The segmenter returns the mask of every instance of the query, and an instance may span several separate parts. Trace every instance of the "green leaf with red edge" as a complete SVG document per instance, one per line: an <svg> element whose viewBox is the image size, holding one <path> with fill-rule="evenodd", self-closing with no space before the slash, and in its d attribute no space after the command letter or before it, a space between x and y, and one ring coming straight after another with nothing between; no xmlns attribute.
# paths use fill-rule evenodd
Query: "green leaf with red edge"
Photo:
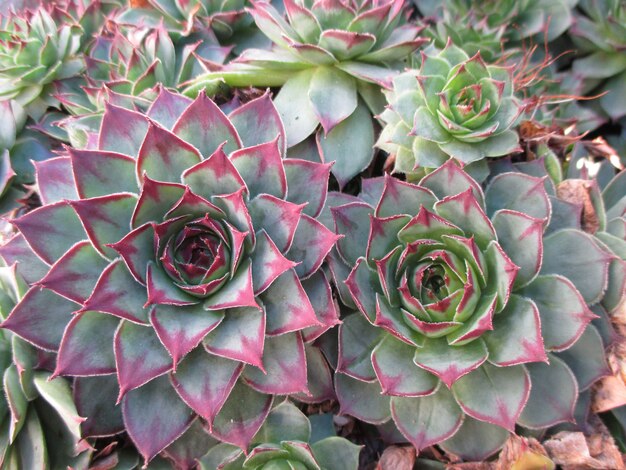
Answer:
<svg viewBox="0 0 626 470"><path fill-rule="evenodd" d="M445 235L456 235L460 236L463 235L463 231L452 223L423 207L420 207L416 216L411 219L398 233L398 238L403 242L408 243L420 240L425 238L434 240L438 240Z"/></svg>
<svg viewBox="0 0 626 470"><path fill-rule="evenodd" d="M289 23L303 40L308 43L317 43L321 30L319 22L311 10L293 0L287 0L282 3L284 3L285 11L287 14Z"/></svg>
<svg viewBox="0 0 626 470"><path fill-rule="evenodd" d="M17 368L13 363L4 370L2 381L4 396L6 400L3 404L4 412L9 412L10 416L7 417L9 421L7 441L13 442L25 423L28 410L28 400L24 393L20 384L20 376Z"/></svg>
<svg viewBox="0 0 626 470"><path fill-rule="evenodd" d="M177 119L182 113L192 102L190 99L183 95L169 91L166 87L160 87L158 96L150 106L146 113L146 115L166 128L171 129L174 125Z"/></svg>
<svg viewBox="0 0 626 470"><path fill-rule="evenodd" d="M269 194L279 198L285 198L287 191L287 181L280 152L278 145L278 136L271 141L251 147L247 147L234 151L230 156L230 160L237 171L244 181L249 191L250 197L253 198L260 194Z"/></svg>
<svg viewBox="0 0 626 470"><path fill-rule="evenodd" d="M320 336L329 329L341 323L339 319L339 314L328 279L324 271L319 270L306 280L302 281L302 285L309 300L318 319L322 325L318 327L314 326L305 329L302 331L305 342L311 342Z"/></svg>
<svg viewBox="0 0 626 470"><path fill-rule="evenodd" d="M118 401L128 392L149 382L172 369L172 359L151 327L142 326L126 321L122 321L115 335L114 346L118 380L120 388Z"/></svg>
<svg viewBox="0 0 626 470"><path fill-rule="evenodd" d="M98 254L89 241L85 240L76 244L71 248L53 265L45 276L35 284L51 290L75 302L82 303L90 296L103 270L107 267L108 263Z"/></svg>
<svg viewBox="0 0 626 470"><path fill-rule="evenodd" d="M74 379L73 396L79 415L87 418L81 425L81 431L84 438L92 437L109 436L117 434L124 430L124 426L121 409L115 402L118 390L117 376L113 375L104 375L106 376L78 377Z"/></svg>
<svg viewBox="0 0 626 470"><path fill-rule="evenodd" d="M360 380L371 381L376 378L376 374L372 364L371 353L385 336L385 333L379 328L373 327L359 312L346 317L339 329L339 347L337 371Z"/></svg>
<svg viewBox="0 0 626 470"><path fill-rule="evenodd" d="M219 145L215 151L207 158L201 162L186 170L182 174L182 181L186 185L196 194L210 200L211 196L235 193L245 186L245 182L223 150L223 145Z"/></svg>
<svg viewBox="0 0 626 470"><path fill-rule="evenodd" d="M223 217L224 214L221 209L204 198L195 194L186 186L182 196L165 215L163 219L167 220L176 219L180 217L194 217L203 218L207 216L219 220Z"/></svg>
<svg viewBox="0 0 626 470"><path fill-rule="evenodd" d="M528 284L536 277L541 268L543 255L543 234L544 228L542 219L534 218L520 212L504 209L496 212L492 219L498 237L498 241L513 263L519 267L514 286L518 288Z"/></svg>
<svg viewBox="0 0 626 470"><path fill-rule="evenodd" d="M33 163L35 167L36 175L36 182L42 204L45 205L65 200L77 199L78 197L76 186L72 169L72 163L70 157L59 157ZM9 172L9 178L12 178L13 174ZM11 163L7 160L7 164Z"/></svg>
<svg viewBox="0 0 626 470"><path fill-rule="evenodd" d="M454 436L439 444L445 451L459 456L468 461L483 461L503 447L509 436L509 432L498 426L481 421L476 420L466 415L461 426L454 435Z"/></svg>
<svg viewBox="0 0 626 470"><path fill-rule="evenodd" d="M201 162L202 157L194 147L171 132L155 124L151 124L148 130L137 157L136 173L138 180L142 181L144 174L155 180L170 182L179 182L181 174L187 169Z"/></svg>
<svg viewBox="0 0 626 470"><path fill-rule="evenodd" d="M250 202L249 207L251 219L256 230L264 229L282 253L290 247L298 225L304 205L299 205L283 200L270 195L262 194Z"/></svg>
<svg viewBox="0 0 626 470"><path fill-rule="evenodd" d="M150 322L161 342L172 358L175 371L179 362L203 340L206 335L220 324L224 317L224 313L220 311L205 311L200 304L187 306L180 306L158 305L154 306L150 313Z"/></svg>
<svg viewBox="0 0 626 470"><path fill-rule="evenodd" d="M257 242L252 257L252 278L256 296L263 292L282 274L288 270L296 266L296 263L286 258L278 249L265 230L261 230L257 235Z"/></svg>
<svg viewBox="0 0 626 470"><path fill-rule="evenodd" d="M343 121L354 112L357 106L357 96L356 83L354 78L335 68L331 67L317 67L312 76L308 91L308 95L316 115L326 133L330 132L335 126Z"/></svg>
<svg viewBox="0 0 626 470"><path fill-rule="evenodd" d="M301 279L306 279L319 269L328 254L334 246L336 242L341 236L336 234L328 229L318 221L306 215L302 215L295 232L292 244L287 253L288 258L298 263L295 267L295 271Z"/></svg>
<svg viewBox="0 0 626 470"><path fill-rule="evenodd" d="M148 262L154 259L155 255L154 241L155 237L154 229L152 225L146 224L130 232L123 238L119 241L109 246L121 256L133 277L144 286L146 282L146 271Z"/></svg>
<svg viewBox="0 0 626 470"><path fill-rule="evenodd" d="M17 271L27 284L31 284L41 279L49 270L49 266L42 261L33 251L26 241L24 236L19 232L0 246L0 254L8 266L17 264Z"/></svg>
<svg viewBox="0 0 626 470"><path fill-rule="evenodd" d="M75 315L66 328L59 349L54 375L85 376L112 374L116 372L116 366L113 345L114 336L119 324L120 320L111 316L99 312L87 311Z"/></svg>
<svg viewBox="0 0 626 470"><path fill-rule="evenodd" d="M154 305L161 304L181 306L196 304L198 299L186 293L175 285L173 280L164 272L162 268L153 261L149 261L147 267L146 278L147 296L146 305Z"/></svg>
<svg viewBox="0 0 626 470"><path fill-rule="evenodd" d="M56 294L49 290L33 287L23 297L0 326L13 332L27 341L43 349L57 351L66 326L72 318L72 313L78 309L78 305Z"/></svg>
<svg viewBox="0 0 626 470"><path fill-rule="evenodd" d="M422 347L425 337L413 329L413 325L409 324L406 320L409 313L397 306L392 306L386 298L376 293L376 318L374 322L375 325L381 327L399 339L410 345Z"/></svg>
<svg viewBox="0 0 626 470"><path fill-rule="evenodd" d="M240 138L233 125L215 103L202 92L185 111L181 114L173 128L173 133L196 148L204 158L214 153L219 146L224 143L224 152L230 153L242 146Z"/></svg>
<svg viewBox="0 0 626 470"><path fill-rule="evenodd" d="M420 212L422 206L431 211L437 200L435 196L427 189L398 179L385 174L384 181L384 188L376 209L375 216L382 218L389 217L394 215L405 214L414 217Z"/></svg>
<svg viewBox="0 0 626 470"><path fill-rule="evenodd" d="M238 230L242 232L248 232L248 236L252 245L255 243L255 227L253 226L252 219L245 197L245 187L242 188L233 194L212 197L212 202L224 212L226 216L225 219ZM258 227L257 230L259 229L264 227Z"/></svg>
<svg viewBox="0 0 626 470"><path fill-rule="evenodd" d="M360 99L356 108L353 113L337 125L325 135L317 132L316 139L323 161L328 163L334 162L332 172L342 188L354 177L369 166L374 155L375 133L370 111Z"/></svg>
<svg viewBox="0 0 626 470"><path fill-rule="evenodd" d="M479 247L485 250L489 242L496 239L496 233L489 219L478 201L475 197L472 189L468 189L463 192L453 196L446 197L435 204L435 212L442 217L458 227L468 236L473 235Z"/></svg>
<svg viewBox="0 0 626 470"><path fill-rule="evenodd" d="M212 434L221 441L233 444L245 450L265 420L271 408L273 399L271 395L262 394L249 387L239 380L213 422Z"/></svg>
<svg viewBox="0 0 626 470"><path fill-rule="evenodd" d="M553 233L544 238L544 254L541 274L559 274L569 279L576 287L588 304L593 304L600 300L606 288L608 280L608 269L613 256L598 247L592 236L582 231L570 229L565 229Z"/></svg>
<svg viewBox="0 0 626 470"><path fill-rule="evenodd" d="M96 249L105 256L112 258L116 256L115 251L106 245L117 242L128 233L132 214L137 201L137 196L130 193L121 193L94 198L78 200L70 202L81 221L89 238Z"/></svg>
<svg viewBox="0 0 626 470"><path fill-rule="evenodd" d="M417 397L432 394L439 382L435 376L418 367L412 360L415 348L403 342L396 339L391 335L385 335L383 340L379 342L373 350L371 356L371 361L384 394L403 397Z"/></svg>
<svg viewBox="0 0 626 470"><path fill-rule="evenodd" d="M543 429L562 422L572 422L574 418L574 410L579 393L579 389L574 375L565 362L550 353L549 358L549 364L539 363L532 363L526 365L531 381L531 392L525 408L518 421L520 425L532 429Z"/></svg>
<svg viewBox="0 0 626 470"><path fill-rule="evenodd" d="M484 256L486 261L488 276L485 291L489 293L497 293L497 300L496 313L500 312L504 307L508 301L519 268L510 259L499 244L493 240L484 252Z"/></svg>
<svg viewBox="0 0 626 470"><path fill-rule="evenodd" d="M340 414L347 414L369 423L376 424L381 424L387 422L390 418L391 414L390 409L390 397L381 394L381 388L377 381L369 382L360 381L338 372L335 376L335 388L338 400L340 404Z"/></svg>
<svg viewBox="0 0 626 470"><path fill-rule="evenodd" d="M448 334L446 337L450 345L456 346L466 344L483 335L484 333L493 329L492 323L497 302L497 296L495 293L490 295L483 295L480 299L471 317L463 322L462 326Z"/></svg>
<svg viewBox="0 0 626 470"><path fill-rule="evenodd" d="M493 331L487 332L483 337L489 351L489 362L499 366L508 366L531 362L545 362L547 358L543 340L539 311L535 303L528 298L513 294L505 307L493 320Z"/></svg>
<svg viewBox="0 0 626 470"><path fill-rule="evenodd" d="M451 389L457 401L465 413L476 419L500 426L514 433L515 425L528 399L530 391L530 378L524 366L497 367L486 363L474 371L466 375L455 382ZM486 388L484 384L490 384Z"/></svg>
<svg viewBox="0 0 626 470"><path fill-rule="evenodd" d="M308 391L304 393L293 394L293 398L299 401L313 404L335 399L335 394L331 370L327 360L322 352L318 347L307 344L305 344L305 350L307 369L307 377Z"/></svg>
<svg viewBox="0 0 626 470"><path fill-rule="evenodd" d="M581 335L588 324L595 316L589 309L584 300L571 281L562 276L554 275L540 275L529 285L524 288L519 293L533 300L539 311L541 322L541 329L545 347L549 351L559 351L569 348Z"/></svg>
<svg viewBox="0 0 626 470"><path fill-rule="evenodd" d="M251 387L260 392L275 395L284 395L302 392L308 393L307 378L307 366L303 341L300 332L294 332L276 336L266 337L263 358L264 370L247 366L242 373L243 380Z"/></svg>
<svg viewBox="0 0 626 470"><path fill-rule="evenodd" d="M458 430L461 425L464 415L452 394L446 387L440 386L433 394L423 397L391 397L391 411L394 422L400 431L419 451L425 448L438 443L450 437Z"/></svg>
<svg viewBox="0 0 626 470"><path fill-rule="evenodd" d="M302 204L307 203L303 210L303 213L312 217L316 217L320 214L326 200L328 181L332 165L332 163L321 164L293 158L282 161L283 163L288 185L287 200L296 204Z"/></svg>
<svg viewBox="0 0 626 470"><path fill-rule="evenodd" d="M143 180L142 188L131 218L131 227L134 229L146 223L151 222L159 223L163 221L165 214L182 198L185 193L186 187L178 183L164 182L154 180L146 175Z"/></svg>
<svg viewBox="0 0 626 470"><path fill-rule="evenodd" d="M203 304L205 310L216 310L240 307L258 307L254 291L252 279L252 262L246 259L239 267L237 271L231 279L214 294L205 300Z"/></svg>
<svg viewBox="0 0 626 470"><path fill-rule="evenodd" d="M266 318L266 335L278 335L299 330L308 327L321 325L302 285L295 271L290 269L279 276L260 297L265 310Z"/></svg>
<svg viewBox="0 0 626 470"><path fill-rule="evenodd" d="M601 337L598 331L593 325L589 325L577 341L569 348L559 353L558 357L566 363L575 375L579 388L581 392L587 389L600 378L606 376L613 375L606 358L604 345Z"/></svg>
<svg viewBox="0 0 626 470"><path fill-rule="evenodd" d="M105 103L105 111L103 116L99 134L98 147L99 150L115 152L135 157L138 153L149 126L149 121L143 114L113 105L109 103Z"/></svg>
<svg viewBox="0 0 626 470"><path fill-rule="evenodd" d="M218 444L218 441L209 435L202 420L196 419L188 429L177 439L162 452L161 456L169 460L178 468L200 468L198 464L200 458L206 454L207 449L212 448Z"/></svg>
<svg viewBox="0 0 626 470"><path fill-rule="evenodd" d="M540 178L520 173L504 173L494 177L487 188L485 194L487 213L492 217L499 209L506 209L523 213L529 216L548 222L550 218L552 209L544 185L545 178Z"/></svg>
<svg viewBox="0 0 626 470"><path fill-rule="evenodd" d="M181 361L171 379L178 394L183 401L208 422L210 429L215 418L228 397L243 369L244 365L241 363L210 354L201 346L192 351Z"/></svg>
<svg viewBox="0 0 626 470"><path fill-rule="evenodd" d="M241 138L242 142L245 147L250 147L267 142L271 141L278 137L279 150L281 155L284 156L286 152L286 141L285 130L279 114L271 99L269 92L244 104L233 111L228 116Z"/></svg>
<svg viewBox="0 0 626 470"><path fill-rule="evenodd" d="M338 240L337 247L339 253L348 266L354 266L360 256L364 256L369 238L370 216L374 213L374 209L369 205L364 203L354 202L331 208L332 215L335 223L335 232L344 236L344 238Z"/></svg>
<svg viewBox="0 0 626 470"><path fill-rule="evenodd" d="M262 368L263 366L262 360L265 337L265 312L258 308L247 307L230 309L225 312L225 316L219 327L207 335L205 346L209 352L225 358L243 362Z"/></svg>
<svg viewBox="0 0 626 470"><path fill-rule="evenodd" d="M449 159L442 165L427 175L420 181L419 185L431 190L440 200L451 194L459 194L471 189L473 195L479 203L480 207L484 207L484 194L479 184L457 164L455 160Z"/></svg>
<svg viewBox="0 0 626 470"><path fill-rule="evenodd" d="M395 248L401 244L399 240L399 234L404 227L411 221L410 217L405 215L398 215L385 218L381 218L374 216L370 216L370 230L366 254L368 260L378 260L382 259L386 256Z"/></svg>
<svg viewBox="0 0 626 470"><path fill-rule="evenodd" d="M426 339L423 345L415 350L413 361L420 367L434 374L449 387L450 387L462 377L480 367L486 360L488 356L488 351L482 339L478 339L462 346L450 346L445 339Z"/></svg>
<svg viewBox="0 0 626 470"><path fill-rule="evenodd" d="M373 47L376 42L375 35L368 33L359 33L337 29L322 31L319 42L320 46L329 51L340 60L346 60L364 55Z"/></svg>
<svg viewBox="0 0 626 470"><path fill-rule="evenodd" d="M90 297L85 302L81 310L94 310L109 314L138 323L148 324L148 312L144 307L146 300L146 292L144 287L137 283L130 273L122 260L116 259L103 272Z"/></svg>
<svg viewBox="0 0 626 470"><path fill-rule="evenodd" d="M192 423L194 414L177 396L167 376L163 376L154 380L143 386L128 393L122 403L122 407L125 427L134 444L147 463L182 434Z"/></svg>
<svg viewBox="0 0 626 470"><path fill-rule="evenodd" d="M67 201L60 202L38 208L10 222L18 228L32 249L45 263L52 264L57 260L77 242L85 239L85 232L81 223L75 212Z"/></svg>
<svg viewBox="0 0 626 470"><path fill-rule="evenodd" d="M134 171L135 167L135 159L120 153L93 150L84 150L68 148L77 191L81 198L90 198L125 192L138 192L138 187Z"/></svg>

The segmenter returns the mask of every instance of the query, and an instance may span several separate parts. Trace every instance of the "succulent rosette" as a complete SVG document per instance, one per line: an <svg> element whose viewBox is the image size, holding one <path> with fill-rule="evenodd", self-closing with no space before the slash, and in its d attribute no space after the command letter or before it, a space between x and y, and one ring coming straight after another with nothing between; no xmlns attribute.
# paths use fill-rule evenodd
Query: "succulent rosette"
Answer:
<svg viewBox="0 0 626 470"><path fill-rule="evenodd" d="M42 6L34 11L25 10L19 13L12 13L0 20L0 100L13 99L23 106L31 117L38 119L42 116L48 106L55 106L57 103L51 95L49 87L55 81L75 76L83 70L85 64L79 54L82 31L81 27L69 15L65 16L59 11L54 11L55 6L49 7ZM63 19L55 20L51 12L62 15Z"/></svg>
<svg viewBox="0 0 626 470"><path fill-rule="evenodd" d="M515 97L510 69L486 64L478 53L471 58L461 49L449 42L443 50L433 50L423 54L421 68L416 71L408 71L395 78L393 89L385 92L389 105L381 116L385 126L378 140L378 146L395 156L395 171L411 174L421 167L429 168L438 167L451 157L465 163L484 164L483 158L501 156L517 151L519 138L512 128L521 112L521 105Z"/></svg>
<svg viewBox="0 0 626 470"><path fill-rule="evenodd" d="M507 27L506 35L508 40L517 41L537 35L542 35L549 41L553 41L567 31L573 21L573 11L579 0L490 0L478 2L469 0L446 0L442 2L438 0L413 0L424 16L444 17L447 13L459 17L473 18L477 22L485 20L490 27ZM471 17L466 15L472 13Z"/></svg>
<svg viewBox="0 0 626 470"><path fill-rule="evenodd" d="M184 433L198 416L217 439L245 448L270 411L273 395L292 395L306 402L332 398L331 374L320 352L306 344L339 321L328 283L319 267L339 237L315 220L325 201L330 166L296 159L283 160L285 138L280 118L267 94L234 110L228 117L202 93L193 101L163 89L146 114L107 104L99 134L88 150L68 149L69 154L37 166L37 182L44 206L12 221L19 233L0 250L7 262L19 261L27 282L32 286L1 326L42 349L57 352L55 375L76 376L74 392L79 413L89 418L82 426L84 437L110 435L125 430L147 462ZM114 407L116 395L122 406Z"/></svg>
<svg viewBox="0 0 626 470"><path fill-rule="evenodd" d="M266 421L253 440L246 454L239 448L226 444L220 444L214 447L199 461L201 470L239 470L243 468L258 470L287 469L310 470L358 470L360 447L343 438L331 434L320 439L321 429L316 432L316 441L311 442L312 432L312 422L295 406L288 402L282 402L272 409Z"/></svg>
<svg viewBox="0 0 626 470"><path fill-rule="evenodd" d="M66 379L58 377L52 380L50 372L41 369L46 363L46 356L18 337L5 330L0 332L0 370L2 374L0 405L0 466L4 469L19 469L36 468L45 470L70 465L83 468L88 464L90 453L87 446L80 442L80 417L73 402L70 385ZM0 316L3 320L28 289L26 285L15 273L15 267L2 267L0 269Z"/></svg>
<svg viewBox="0 0 626 470"><path fill-rule="evenodd" d="M378 425L392 420L401 432L419 450L434 444L466 459L481 460L500 448L516 426L539 430L572 420L578 396L608 371L601 336L590 322L595 316L589 308L602 300L613 255L603 250L590 234L568 227L546 233L551 220L551 203L542 178L509 172L494 176L485 191L451 159L415 185L390 177L367 180L359 200L331 208L338 233L346 236L336 244L340 256L330 265L339 286L345 277L344 302L360 311L345 318L339 332L339 355L335 385L342 412Z"/></svg>
<svg viewBox="0 0 626 470"><path fill-rule="evenodd" d="M599 102L604 112L613 119L618 119L626 115L626 60L624 52L626 48L626 4L619 0L581 0L579 7L582 13L576 14L576 22L569 32L582 58L576 59L573 63L573 72L585 79L587 93L594 95L605 94L599 98Z"/></svg>
<svg viewBox="0 0 626 470"><path fill-rule="evenodd" d="M323 131L315 135L324 161L337 161L332 171L341 187L371 164L373 155L374 131L370 116L382 112L384 101L379 88L390 86L391 80L404 66L410 54L427 40L417 36L422 28L405 22L404 12L406 5L403 0L378 0L373 2L357 0L332 0L328 1L286 0L284 15L266 1L258 2L249 10L261 32L273 42L273 50L248 49L221 71L198 77L191 87L202 87L206 80L222 79L230 86L282 86L275 101L285 125L288 147L297 145L316 132L321 124Z"/></svg>

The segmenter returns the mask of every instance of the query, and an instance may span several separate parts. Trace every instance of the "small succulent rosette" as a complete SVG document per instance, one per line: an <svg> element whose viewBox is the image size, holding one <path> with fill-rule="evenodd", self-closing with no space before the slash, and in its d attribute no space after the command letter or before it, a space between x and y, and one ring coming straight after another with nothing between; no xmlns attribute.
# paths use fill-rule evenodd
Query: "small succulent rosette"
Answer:
<svg viewBox="0 0 626 470"><path fill-rule="evenodd" d="M345 280L346 293L359 312L345 318L339 332L339 355L335 385L342 412L378 425L392 420L400 431L419 450L434 444L466 459L481 460L498 450L517 426L539 431L573 419L579 394L608 372L602 339L590 321L596 317L589 307L601 301L606 287L609 266L615 256L603 250L592 236L572 227L547 232L553 209L542 178L511 172L496 175L485 191L451 159L414 185L389 176L365 181L360 199L331 208L338 233L346 236L336 244L340 257L333 260L337 285L345 281L337 274L352 269Z"/></svg>
<svg viewBox="0 0 626 470"><path fill-rule="evenodd" d="M295 406L288 402L282 402L272 409L266 421L252 441L245 455L241 449L227 444L220 444L212 448L199 462L201 470L240 470L244 468L254 470L290 469L305 470L358 470L360 447L343 438L335 436L331 425L331 431L328 436L320 436L327 433L319 428L315 430L315 441L312 441L312 422Z"/></svg>
<svg viewBox="0 0 626 470"><path fill-rule="evenodd" d="M221 71L199 77L193 86L204 86L206 81L218 78L233 86L281 86L275 101L286 128L288 148L295 146L314 134L324 161L337 161L332 170L341 187L371 164L373 156L374 130L371 115L383 111L384 101L379 88L390 86L392 77L405 67L408 56L427 40L417 36L422 28L405 21L405 0L341 1L286 0L284 15L267 1L255 2L249 10L261 32L273 42L272 50L248 49Z"/></svg>
<svg viewBox="0 0 626 470"><path fill-rule="evenodd" d="M519 150L519 137L513 127L522 111L521 105L514 95L513 82L510 69L486 64L478 53L471 58L462 50L449 42L443 50L432 49L422 55L421 69L408 71L395 78L393 89L385 92L389 105L380 117L386 123L377 143L379 147L395 156L395 172L416 173L419 167L436 168L452 157L462 162L483 165L485 157L499 157Z"/></svg>
<svg viewBox="0 0 626 470"><path fill-rule="evenodd" d="M626 115L626 58L624 52L626 48L626 4L620 0L580 0L580 12L576 16L576 21L570 32L573 41L583 57L575 60L572 65L573 73L584 78L586 87L585 91L592 95L601 95L598 100L603 111L611 118L616 120Z"/></svg>
<svg viewBox="0 0 626 470"><path fill-rule="evenodd" d="M37 182L43 206L11 222L20 232L0 249L7 263L19 262L19 269L31 288L1 325L39 348L57 353L54 376L76 376L74 394L79 412L88 419L82 425L84 437L111 435L125 430L147 462L184 433L199 415L216 438L246 448L270 411L274 395L295 395L305 401L326 400L333 396L329 369L319 351L307 344L339 321L328 282L319 268L339 237L316 220L326 198L330 165L285 158L285 138L281 122L268 94L237 108L228 117L203 93L194 101L163 89L146 114L108 104L99 134L89 149L68 149L68 154L37 165Z"/></svg>
<svg viewBox="0 0 626 470"><path fill-rule="evenodd" d="M0 20L0 100L15 100L26 109L29 116L39 120L48 106L55 106L59 103L52 96L50 86L53 82L78 75L84 68L84 62L79 52L81 43L82 29L75 20L59 11L52 7L42 6L33 11L25 10L19 13L11 13ZM59 18L53 18L52 12Z"/></svg>
<svg viewBox="0 0 626 470"><path fill-rule="evenodd" d="M27 469L36 468L44 470L65 467L69 465L79 468L86 468L90 457L89 446L81 442L80 425L83 418L79 416L73 401L69 381L59 377L52 379L49 371L44 370L48 358L22 339L5 330L0 330L0 371L2 375L0 402L0 466L4 469ZM11 267L0 266L0 318L4 319L28 288L16 273L15 265Z"/></svg>

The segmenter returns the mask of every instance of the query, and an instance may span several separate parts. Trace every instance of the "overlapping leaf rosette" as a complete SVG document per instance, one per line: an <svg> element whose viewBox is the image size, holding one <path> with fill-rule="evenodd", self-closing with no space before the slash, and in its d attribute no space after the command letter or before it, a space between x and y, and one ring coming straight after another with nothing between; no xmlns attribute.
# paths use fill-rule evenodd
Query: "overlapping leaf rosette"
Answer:
<svg viewBox="0 0 626 470"><path fill-rule="evenodd" d="M449 42L443 50L432 49L423 54L421 69L408 71L395 78L392 90L385 92L389 105L380 117L386 124L378 140L378 146L395 156L395 171L419 176L418 168L437 168L452 156L462 162L485 166L484 158L501 156L517 151L519 138L516 131L512 129L522 111L521 105L514 95L513 82L510 69L486 64L478 53L471 58L462 50Z"/></svg>
<svg viewBox="0 0 626 470"><path fill-rule="evenodd" d="M491 0L478 2L469 0L413 0L424 16L442 17L448 15L473 19L477 22L484 21L491 27L507 27L506 36L509 41L517 41L537 35L541 35L540 40L545 39L553 41L568 30L574 19L573 11L579 0Z"/></svg>
<svg viewBox="0 0 626 470"><path fill-rule="evenodd" d="M266 421L253 440L246 455L241 449L225 444L220 444L212 448L200 461L200 468L204 470L239 470L243 468L258 470L287 469L318 470L358 470L360 447L341 437L337 437L333 433L327 436L320 428L316 430L315 441L312 441L312 423L296 406L286 401L277 405L270 413Z"/></svg>
<svg viewBox="0 0 626 470"><path fill-rule="evenodd" d="M588 307L601 301L606 287L609 264L614 257L601 249L591 235L568 227L543 236L551 217L551 206L542 178L508 172L494 177L485 191L451 160L419 181L419 186L388 177L365 181L361 199L331 208L338 233L346 235L337 245L341 261L351 270L345 282L346 305L354 304L359 312L345 318L339 332L339 357L335 385L342 412L377 425L392 420L405 437L419 450L434 444L467 459L482 460L501 447L516 426L538 430L572 420L579 393L607 372L602 341L591 321L595 316ZM341 267L332 269L341 285ZM573 371L583 370L578 381Z"/></svg>
<svg viewBox="0 0 626 470"><path fill-rule="evenodd" d="M609 117L616 120L626 115L626 60L624 52L626 48L626 4L619 0L581 0L580 7L581 13L577 14L575 23L571 29L570 34L582 58L576 59L573 63L573 73L584 78L587 92L594 95L604 95L599 98L600 106Z"/></svg>
<svg viewBox="0 0 626 470"><path fill-rule="evenodd" d="M287 133L288 147L297 145L315 132L321 124L323 131L317 133L318 145L326 161L337 160L332 172L342 187L371 163L374 134L370 115L381 113L384 102L380 92L380 86L389 87L391 80L405 65L405 61L426 39L417 37L422 28L406 22L404 13L406 4L403 0L377 0L372 2L359 0L286 0L284 15L266 1L259 1L249 10L261 32L273 42L273 50L248 49L221 71L198 78L193 86L202 86L205 80L219 78L232 86L282 86L276 98L276 105L284 121Z"/></svg>
<svg viewBox="0 0 626 470"><path fill-rule="evenodd" d="M202 93L195 101L163 90L145 115L108 104L98 137L87 150L68 149L69 154L38 165L36 178L44 206L12 221L19 233L0 250L9 264L19 260L23 275L32 287L1 325L40 348L58 353L54 375L76 376L74 393L86 437L115 434L125 429L147 462L182 434L199 418L216 438L245 448L268 414L274 395L296 394L304 402L332 398L330 373L319 350L304 345L338 322L328 282L319 268L338 237L315 219L325 202L330 166L296 159L283 160L285 140L282 123L267 94L236 109L228 117Z"/></svg>
<svg viewBox="0 0 626 470"><path fill-rule="evenodd" d="M58 377L50 380L51 373L44 370L47 360L46 354L39 354L35 348L10 332L3 329L0 333L0 371L2 375L0 406L0 467L4 469L17 469L38 468L44 470L63 467L68 465L86 467L89 461L90 452L84 452L90 447L80 440L80 424L83 418L79 416L73 401L70 385L66 379ZM15 272L15 266L9 267L1 266L0 271L0 317L4 319L28 288Z"/></svg>

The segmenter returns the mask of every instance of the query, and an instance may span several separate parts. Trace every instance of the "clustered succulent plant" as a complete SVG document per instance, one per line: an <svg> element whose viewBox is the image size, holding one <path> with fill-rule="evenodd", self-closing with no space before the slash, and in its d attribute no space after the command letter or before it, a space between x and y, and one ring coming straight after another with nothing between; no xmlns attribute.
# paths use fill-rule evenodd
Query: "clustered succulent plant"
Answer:
<svg viewBox="0 0 626 470"><path fill-rule="evenodd" d="M619 0L430 1L426 0L227 0L52 0L41 5L25 0L11 0L0 8L0 279L0 469L29 469L352 470L399 465L394 459L422 468L499 458L499 468L528 468L526 447L538 452L541 467L604 461L605 468L622 468L623 460L606 460L626 447L626 388L623 343L626 301L626 181L624 72L624 6ZM555 452L549 443L579 433L602 435L602 460L591 436L587 458Z"/></svg>

